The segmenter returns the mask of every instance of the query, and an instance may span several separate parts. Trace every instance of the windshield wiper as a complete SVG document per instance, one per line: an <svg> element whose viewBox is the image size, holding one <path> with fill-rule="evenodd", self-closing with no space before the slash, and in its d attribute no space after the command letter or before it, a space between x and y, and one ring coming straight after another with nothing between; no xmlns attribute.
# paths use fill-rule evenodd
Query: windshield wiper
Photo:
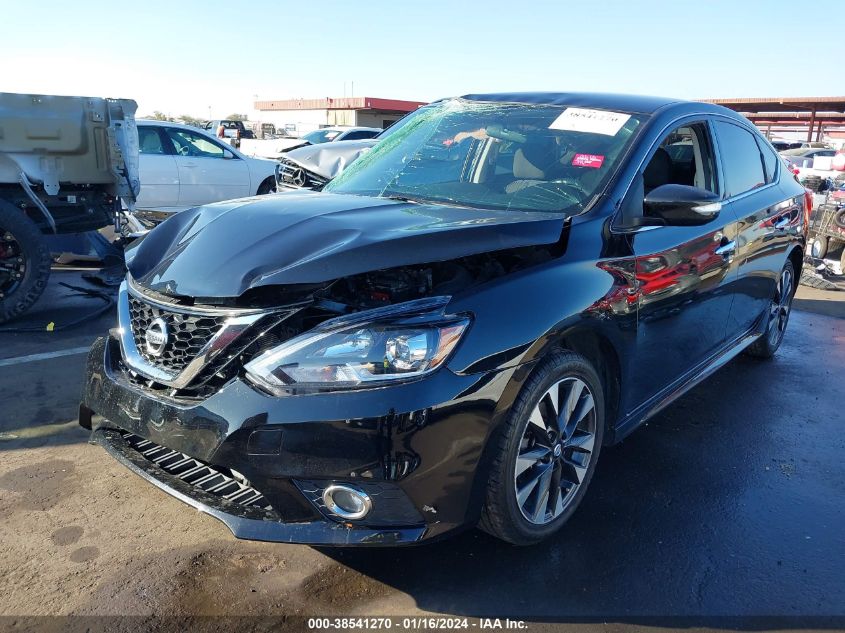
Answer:
<svg viewBox="0 0 845 633"><path fill-rule="evenodd" d="M383 195L379 197L388 199L393 200L412 203L416 204L420 204L423 202L420 200L401 195L393 194L391 195Z"/></svg>

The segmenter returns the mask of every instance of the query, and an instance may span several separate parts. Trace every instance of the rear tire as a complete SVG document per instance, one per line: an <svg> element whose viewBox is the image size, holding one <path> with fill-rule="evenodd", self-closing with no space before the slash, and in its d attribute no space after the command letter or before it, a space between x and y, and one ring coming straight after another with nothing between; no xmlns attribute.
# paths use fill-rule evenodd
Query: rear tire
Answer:
<svg viewBox="0 0 845 633"><path fill-rule="evenodd" d="M496 441L480 528L492 535L515 545L531 545L556 533L575 511L585 493L594 471L602 443L605 420L602 384L594 368L580 355L565 350L543 360L530 376L513 405Z"/></svg>
<svg viewBox="0 0 845 633"><path fill-rule="evenodd" d="M791 261L787 261L780 275L774 296L771 301L765 332L751 345L746 350L747 355L757 358L766 359L772 358L782 342L791 312L792 301L797 287L795 277L794 268Z"/></svg>
<svg viewBox="0 0 845 633"><path fill-rule="evenodd" d="M52 263L49 250L38 227L22 212L4 201L0 201L0 323L16 318L28 310L42 294L47 285Z"/></svg>

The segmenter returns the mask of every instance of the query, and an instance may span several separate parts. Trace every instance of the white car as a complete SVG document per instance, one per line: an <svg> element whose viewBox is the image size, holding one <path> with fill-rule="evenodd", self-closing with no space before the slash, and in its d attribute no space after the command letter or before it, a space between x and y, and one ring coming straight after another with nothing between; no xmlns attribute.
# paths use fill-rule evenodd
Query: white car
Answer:
<svg viewBox="0 0 845 633"><path fill-rule="evenodd" d="M138 120L137 125L139 138L141 191L136 202L136 208L169 211L178 211L209 203L275 192L276 161L246 156L227 144L200 129L181 124L166 121Z"/></svg>
<svg viewBox="0 0 845 633"><path fill-rule="evenodd" d="M381 128L361 127L327 127L315 130L302 136L301 139L313 145L331 142L347 140L361 140L374 138L383 131Z"/></svg>

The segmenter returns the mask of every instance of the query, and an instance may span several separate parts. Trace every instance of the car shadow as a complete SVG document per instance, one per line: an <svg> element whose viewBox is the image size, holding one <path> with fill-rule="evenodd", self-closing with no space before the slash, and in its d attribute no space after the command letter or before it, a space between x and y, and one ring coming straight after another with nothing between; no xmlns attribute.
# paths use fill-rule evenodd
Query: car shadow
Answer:
<svg viewBox="0 0 845 633"><path fill-rule="evenodd" d="M336 562L411 596L421 610L457 616L518 618L534 622L621 622L675 628L706 626L721 628L805 628L810 621L819 628L842 628L845 590L831 590L828 582L836 584L837 566L818 558L811 561L784 542L786 526L807 526L810 507L797 507L778 485L783 472L773 472L772 454L781 454L779 422L771 411L782 411L785 421L798 409L792 393L784 393L782 402L762 404L790 370L789 363L760 363L741 357L677 401L619 445L604 448L590 489L579 509L559 533L547 541L530 547L513 547L475 529L433 544L403 549L320 549ZM842 545L829 530L805 536L822 540L842 555Z"/></svg>

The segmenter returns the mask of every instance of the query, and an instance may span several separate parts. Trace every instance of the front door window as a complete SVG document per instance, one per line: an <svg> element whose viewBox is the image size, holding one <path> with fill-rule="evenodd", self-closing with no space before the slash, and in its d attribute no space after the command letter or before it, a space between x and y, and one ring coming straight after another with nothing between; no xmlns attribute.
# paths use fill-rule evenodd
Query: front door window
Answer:
<svg viewBox="0 0 845 633"><path fill-rule="evenodd" d="M174 146L177 155L191 157L214 158L224 158L226 150L223 146L218 144L202 134L196 133L186 130L171 128L166 130Z"/></svg>

